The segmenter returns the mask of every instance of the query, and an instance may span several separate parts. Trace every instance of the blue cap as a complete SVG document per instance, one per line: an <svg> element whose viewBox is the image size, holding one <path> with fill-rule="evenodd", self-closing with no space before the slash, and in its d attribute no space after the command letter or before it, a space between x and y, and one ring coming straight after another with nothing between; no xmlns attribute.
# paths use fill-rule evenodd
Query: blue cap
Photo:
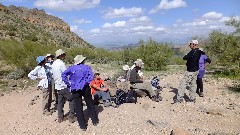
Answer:
<svg viewBox="0 0 240 135"><path fill-rule="evenodd" d="M46 59L45 58L44 56L38 56L36 60L37 64L39 64Z"/></svg>

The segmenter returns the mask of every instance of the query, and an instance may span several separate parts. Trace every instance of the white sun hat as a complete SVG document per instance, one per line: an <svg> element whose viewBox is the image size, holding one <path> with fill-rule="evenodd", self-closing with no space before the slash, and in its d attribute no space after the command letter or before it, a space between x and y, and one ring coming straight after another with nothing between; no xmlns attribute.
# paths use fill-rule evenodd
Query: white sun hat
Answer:
<svg viewBox="0 0 240 135"><path fill-rule="evenodd" d="M76 65L81 63L87 58L81 55L77 55L74 59L75 64L74 62L75 66Z"/></svg>
<svg viewBox="0 0 240 135"><path fill-rule="evenodd" d="M61 55L66 53L61 49L58 50L54 53L56 53L56 57L60 56Z"/></svg>

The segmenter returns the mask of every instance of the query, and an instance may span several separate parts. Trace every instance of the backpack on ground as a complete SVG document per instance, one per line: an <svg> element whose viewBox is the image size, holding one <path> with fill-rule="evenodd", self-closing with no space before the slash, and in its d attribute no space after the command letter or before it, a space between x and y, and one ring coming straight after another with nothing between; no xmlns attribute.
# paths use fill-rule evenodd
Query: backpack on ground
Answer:
<svg viewBox="0 0 240 135"><path fill-rule="evenodd" d="M126 103L136 103L137 101L137 95L135 90L132 89L128 91L126 98Z"/></svg>
<svg viewBox="0 0 240 135"><path fill-rule="evenodd" d="M126 94L123 90L119 89L116 91L115 105L116 104L118 106L124 103L126 103L126 99L127 93Z"/></svg>

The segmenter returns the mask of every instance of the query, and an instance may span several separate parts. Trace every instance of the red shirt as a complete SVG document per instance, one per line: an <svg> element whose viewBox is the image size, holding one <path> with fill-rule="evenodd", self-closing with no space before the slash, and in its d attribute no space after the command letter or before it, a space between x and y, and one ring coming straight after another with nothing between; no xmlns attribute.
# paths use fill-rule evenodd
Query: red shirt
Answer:
<svg viewBox="0 0 240 135"><path fill-rule="evenodd" d="M101 88L101 83L102 85L103 81L102 79L98 80L94 80L96 79L92 80L92 83L91 81L90 85L92 88L91 87L92 94L95 94L97 90L98 89L93 88L94 83L97 87Z"/></svg>

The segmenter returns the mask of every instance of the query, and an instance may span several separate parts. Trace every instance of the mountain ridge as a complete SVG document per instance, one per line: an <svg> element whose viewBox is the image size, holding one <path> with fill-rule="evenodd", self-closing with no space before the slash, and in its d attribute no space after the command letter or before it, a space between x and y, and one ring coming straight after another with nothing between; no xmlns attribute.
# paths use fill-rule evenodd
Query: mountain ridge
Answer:
<svg viewBox="0 0 240 135"><path fill-rule="evenodd" d="M69 48L74 47L86 47L95 48L95 47L84 40L76 34L70 31L70 26L65 22L61 19L55 16L50 15L46 14L44 10L40 10L36 8L32 9L29 9L25 7L17 7L13 5L7 6L9 7L2 5L0 2L0 39L5 39L26 40L30 40L45 45L52 45L61 46Z"/></svg>

